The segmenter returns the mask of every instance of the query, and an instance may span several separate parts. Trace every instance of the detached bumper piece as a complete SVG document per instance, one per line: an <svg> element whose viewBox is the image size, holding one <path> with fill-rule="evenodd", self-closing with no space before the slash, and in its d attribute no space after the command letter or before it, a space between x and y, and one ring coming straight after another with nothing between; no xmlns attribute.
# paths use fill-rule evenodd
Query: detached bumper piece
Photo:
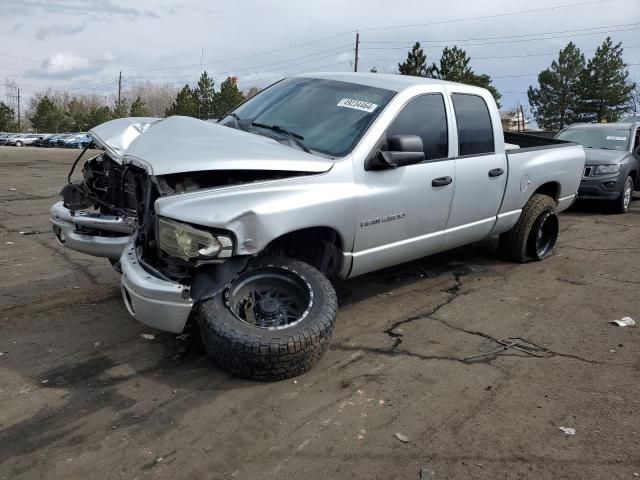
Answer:
<svg viewBox="0 0 640 480"><path fill-rule="evenodd" d="M190 296L189 287L173 282L158 278L145 270L141 265L134 246L132 242L125 250L120 260L122 272L121 286L124 302L130 314L142 323L154 328L174 333L182 333L194 303Z"/></svg>
<svg viewBox="0 0 640 480"><path fill-rule="evenodd" d="M53 226L53 230L59 243L80 252L95 256L113 259L118 259L130 241L134 228L126 223L122 217L95 214L84 211L77 211L73 214L64 205L62 201L54 204L50 209L50 220Z"/></svg>

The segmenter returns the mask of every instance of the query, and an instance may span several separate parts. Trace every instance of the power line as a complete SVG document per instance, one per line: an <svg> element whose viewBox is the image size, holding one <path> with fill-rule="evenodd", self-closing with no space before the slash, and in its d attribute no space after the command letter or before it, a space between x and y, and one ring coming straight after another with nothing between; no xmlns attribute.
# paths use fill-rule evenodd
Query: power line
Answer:
<svg viewBox="0 0 640 480"><path fill-rule="evenodd" d="M532 54L509 55L501 56L494 56L480 57L472 56L470 57L472 61L478 60L499 59L526 58L525 57L553 56L560 54L557 50L556 52L551 52ZM398 61L398 57L360 57L360 60L375 61ZM626 46L622 47L626 50L627 49L639 48L640 45L631 45L630 46ZM585 51L580 51L583 53L595 53L597 50L587 50Z"/></svg>
<svg viewBox="0 0 640 480"><path fill-rule="evenodd" d="M583 28L558 31L536 33L489 37L481 37L461 39L449 39L427 40L420 40L421 43L444 42L460 42L486 40L494 40L516 38L536 36L578 32L590 30L600 30L610 28L637 27L639 23L635 22L636 23L618 24L614 25L596 26ZM401 44L412 43L408 41L363 41L362 44ZM606 32L598 32L601 33L608 33Z"/></svg>
<svg viewBox="0 0 640 480"><path fill-rule="evenodd" d="M483 42L462 44L463 47L489 45L495 45L507 43L520 43L534 41L549 40L561 38L565 38L577 36L596 35L616 33L622 32L639 30L640 26L632 28L597 32L589 32L555 36L551 36L539 38L516 39L504 40L492 42ZM363 50L403 50L411 47L413 43L408 42L403 46L379 47L363 47ZM428 48L443 48L451 45L449 44L443 44L439 45L429 45Z"/></svg>

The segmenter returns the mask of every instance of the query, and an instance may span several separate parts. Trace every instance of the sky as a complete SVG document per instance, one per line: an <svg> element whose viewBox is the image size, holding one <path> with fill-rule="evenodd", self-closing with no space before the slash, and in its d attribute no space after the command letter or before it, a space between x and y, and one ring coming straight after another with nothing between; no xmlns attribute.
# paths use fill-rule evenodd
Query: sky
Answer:
<svg viewBox="0 0 640 480"><path fill-rule="evenodd" d="M447 2L427 0L340 0L292 2L281 0L189 1L139 0L135 2L115 0L0 0L2 11L13 14L0 16L0 79L12 81L20 88L24 106L32 94L50 87L75 93L96 93L109 99L116 95L120 71L124 88L146 81L179 86L195 83L202 69L212 72L217 84L230 75L238 76L240 89L265 86L286 75L311 71L353 71L355 32L360 34L358 71L368 71L375 66L379 72L394 73L413 43L420 40L430 62L437 61L444 46L461 45L471 57L474 72L490 74L503 97L501 101L504 108L528 104L526 90L569 41L575 42L588 59L607 35L625 47L624 56L633 79L640 82L640 0L539 0L535 2L516 0L452 0ZM0 100L4 100L5 88L0 86Z"/></svg>

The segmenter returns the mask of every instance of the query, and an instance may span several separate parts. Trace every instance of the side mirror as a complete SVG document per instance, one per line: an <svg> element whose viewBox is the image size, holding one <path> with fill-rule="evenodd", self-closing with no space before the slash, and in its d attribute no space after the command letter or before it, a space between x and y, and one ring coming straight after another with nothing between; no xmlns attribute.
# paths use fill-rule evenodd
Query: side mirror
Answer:
<svg viewBox="0 0 640 480"><path fill-rule="evenodd" d="M421 137L414 135L392 135L387 140L387 150L383 151L379 150L366 164L366 170L379 170L390 169L419 163L425 160L425 156Z"/></svg>

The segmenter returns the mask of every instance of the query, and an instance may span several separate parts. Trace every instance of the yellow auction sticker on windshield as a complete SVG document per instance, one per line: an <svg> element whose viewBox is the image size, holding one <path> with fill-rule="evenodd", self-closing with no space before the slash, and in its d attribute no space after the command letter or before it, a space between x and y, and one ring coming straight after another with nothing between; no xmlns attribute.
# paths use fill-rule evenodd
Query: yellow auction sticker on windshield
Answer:
<svg viewBox="0 0 640 480"><path fill-rule="evenodd" d="M354 109L363 111L371 113L379 106L376 104L359 100L344 98L337 104L338 107L342 107Z"/></svg>

